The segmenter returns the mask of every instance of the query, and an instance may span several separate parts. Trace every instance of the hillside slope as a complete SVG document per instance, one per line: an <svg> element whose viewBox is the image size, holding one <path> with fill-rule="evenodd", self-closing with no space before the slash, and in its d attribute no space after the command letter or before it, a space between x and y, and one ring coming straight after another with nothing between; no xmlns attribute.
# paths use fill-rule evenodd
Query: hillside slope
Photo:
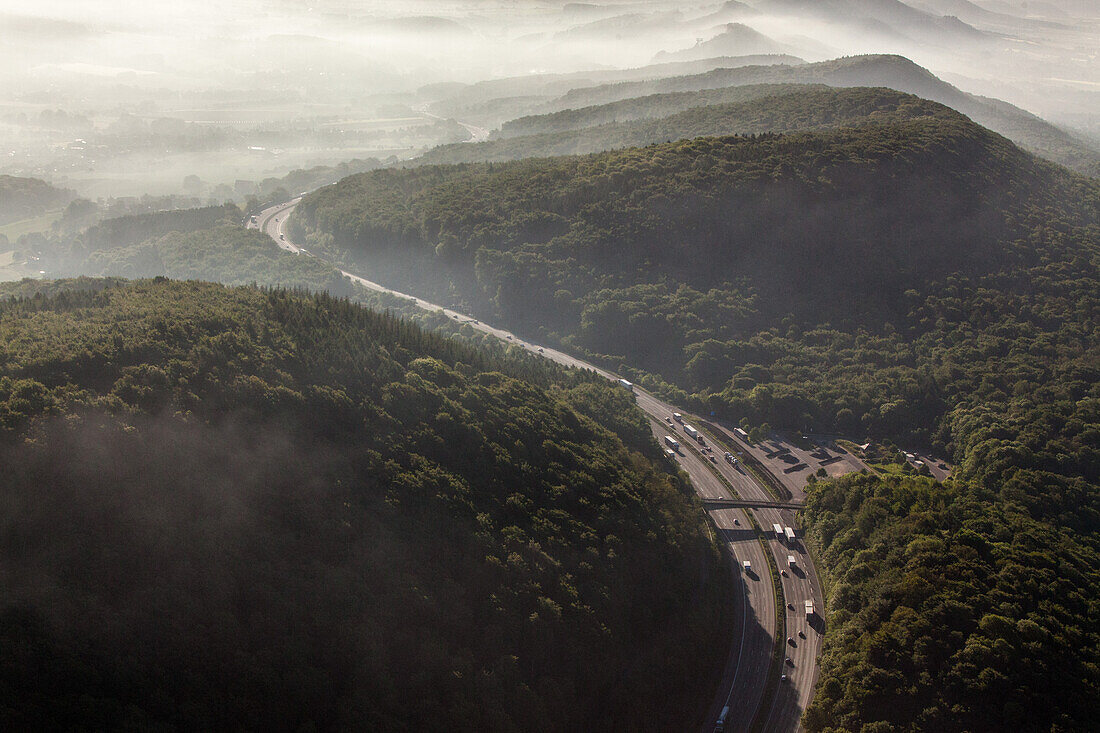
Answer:
<svg viewBox="0 0 1100 733"><path fill-rule="evenodd" d="M821 85L756 85L693 93L663 95L666 99L643 98L607 106L617 108L607 114L631 119L636 114L646 118L561 131L505 138L474 144L439 146L410 162L416 164L433 164L512 160L525 157L545 157L590 153L625 147L636 147L686 138L812 130L933 117L952 117L956 114L947 107L888 89L837 89ZM689 107L668 116L650 119L648 112L660 108L676 110L686 103ZM567 113L559 113L547 126L568 126ZM722 104L716 100L733 96L739 101Z"/></svg>
<svg viewBox="0 0 1100 733"><path fill-rule="evenodd" d="M350 179L304 200L295 216L314 246L327 248L388 283L456 302L531 336L564 344L721 420L930 446L959 466L951 483L869 476L809 488L806 530L829 578L828 619L820 685L802 721L810 731L866 730L1027 731L1088 729L1100 689L1096 597L1100 596L1100 331L1100 184L1035 158L959 115L810 133L693 140L579 157L387 171Z"/></svg>
<svg viewBox="0 0 1100 733"><path fill-rule="evenodd" d="M40 179L0 175L0 224L40 215L49 210L62 208L77 196L72 190L57 188Z"/></svg>
<svg viewBox="0 0 1100 733"><path fill-rule="evenodd" d="M509 326L554 339L584 353L658 374L705 399L719 399L753 415L778 414L787 425L808 421L830 426L849 412L873 431L895 431L913 415L910 428L927 436L944 398L935 391L908 399L906 411L886 415L880 407L898 387L887 371L876 376L876 388L836 391L819 372L795 366L811 356L778 343L792 320L803 328L886 334L891 344L925 296L942 299L944 283L956 277L975 284L992 277L1017 282L1021 272L1077 261L1076 248L1096 246L1098 185L1033 158L1001 138L956 115L821 132L750 138L707 138L582 157L384 171L351 178L306 198L290 222L316 246L401 289L454 303ZM791 380L790 399L770 400L761 392L747 405L753 363L768 365ZM893 355L883 346L885 363L915 365L912 345L901 338ZM935 333L933 322L911 324L920 333ZM838 335L833 347L852 342Z"/></svg>
<svg viewBox="0 0 1100 733"><path fill-rule="evenodd" d="M752 66L733 69L719 69L699 74L652 80L627 82L575 89L542 107L542 114L596 106L632 98L672 92L694 91L752 84L823 84L840 87L862 86L890 88L944 104L966 115L978 123L1011 139L1019 145L1049 159L1090 175L1100 174L1100 152L1055 126L1028 112L1003 101L965 93L904 57L892 55L870 55L841 58L829 61L791 66Z"/></svg>
<svg viewBox="0 0 1100 733"><path fill-rule="evenodd" d="M502 359L328 297L148 280L131 285L83 283L42 296L1 303L0 446L6 468L1 482L0 573L6 588L0 610L0 719L6 729L555 730L680 727L709 692L698 687L723 660L720 591L725 574L684 485L661 466L648 428L626 394L598 381L527 362Z"/></svg>

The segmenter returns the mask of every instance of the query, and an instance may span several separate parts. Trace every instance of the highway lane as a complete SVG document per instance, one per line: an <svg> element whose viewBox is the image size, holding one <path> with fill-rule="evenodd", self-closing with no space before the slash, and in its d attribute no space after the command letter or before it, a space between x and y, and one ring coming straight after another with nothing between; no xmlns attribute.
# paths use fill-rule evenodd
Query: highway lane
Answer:
<svg viewBox="0 0 1100 733"><path fill-rule="evenodd" d="M744 511L735 508L708 511L721 541L731 553L731 570L735 592L733 641L719 688L720 692L708 712L702 730L709 733L724 706L731 705L726 731L747 731L763 695L774 644L775 595L770 583L763 550ZM690 448L660 417L642 408L650 415L653 432L659 443L665 447L664 436L671 435L679 440L682 446L674 460L687 474L697 493L704 498L731 498L728 490L702 455ZM748 561L753 570L746 573L743 568L743 561Z"/></svg>
<svg viewBox="0 0 1100 733"><path fill-rule="evenodd" d="M824 599L816 569L806 550L794 510L754 509L754 514L760 526L770 534L767 543L778 568L787 572L781 579L785 605L786 637L794 640L795 646L786 645L786 656L791 658L792 665L784 664L784 672L788 677L787 683L780 685L763 730L797 730L801 715L811 700L819 669L817 664L824 638ZM742 498L769 502L773 497L754 480L745 484ZM798 539L789 546L785 541L777 540L771 530L773 524L794 528ZM719 460L719 469L727 476L744 475L744 468ZM729 442L744 446L730 430L717 426ZM807 620L804 609L806 599L814 602L815 616ZM787 555L795 556L797 569L792 571L788 566ZM798 635L800 631L805 635L805 640Z"/></svg>
<svg viewBox="0 0 1100 733"><path fill-rule="evenodd" d="M739 596L735 601L741 617L720 689L703 729L709 731L723 706L730 705L726 731L748 731L768 683L776 638L776 599L763 549L743 509L721 509L708 512L732 555L732 570ZM695 450L686 447L688 437L678 430L679 441L684 444L676 460L687 473L699 495L705 498L734 498L716 473L725 477L741 497L762 500L769 495L744 469L727 465L723 459L714 464ZM610 380L618 376L563 352L522 339L508 331L481 322L459 312L388 288L344 270L340 273L366 288L406 298L421 308L444 312L448 317L566 366L591 370ZM781 686L768 715L776 725L765 728L770 731L797 730L800 712L810 697L816 673L816 651L820 646L820 640L797 648L793 657L798 673L791 673L790 695ZM286 220L301 198L266 209L257 216L257 227L268 234L283 250L313 256L286 236ZM664 419L679 410L639 388L634 389L637 404L653 420L652 426L659 441L673 430ZM816 576L807 577L808 587L800 589L796 580L783 577L785 595L800 598L813 592ZM766 529L772 525L759 514L757 521ZM741 568L747 559L753 571L747 574ZM778 566L786 562L785 551Z"/></svg>

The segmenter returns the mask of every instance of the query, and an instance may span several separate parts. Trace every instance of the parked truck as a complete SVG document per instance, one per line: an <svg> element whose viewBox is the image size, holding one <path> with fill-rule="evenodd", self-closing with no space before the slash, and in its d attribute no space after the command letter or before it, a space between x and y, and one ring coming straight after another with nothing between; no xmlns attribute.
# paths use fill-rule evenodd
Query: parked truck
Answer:
<svg viewBox="0 0 1100 733"><path fill-rule="evenodd" d="M794 530L790 527L784 527L784 534L788 545L793 545L796 539Z"/></svg>
<svg viewBox="0 0 1100 733"><path fill-rule="evenodd" d="M674 438L672 436L666 435L664 439L665 444L674 451L679 451L681 446L679 442Z"/></svg>
<svg viewBox="0 0 1100 733"><path fill-rule="evenodd" d="M782 526L777 523L773 523L773 530L777 540L783 541L785 535L784 534Z"/></svg>

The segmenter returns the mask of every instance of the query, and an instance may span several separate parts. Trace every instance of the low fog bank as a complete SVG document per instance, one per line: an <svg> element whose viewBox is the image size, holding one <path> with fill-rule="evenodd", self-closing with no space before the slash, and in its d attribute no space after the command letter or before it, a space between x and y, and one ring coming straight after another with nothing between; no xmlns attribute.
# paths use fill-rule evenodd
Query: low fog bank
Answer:
<svg viewBox="0 0 1100 733"><path fill-rule="evenodd" d="M1100 8L1088 0L907 0L751 0L683 5L667 0L595 3L476 0L397 2L230 0L220 4L116 2L109 6L72 0L43 0L32 7L18 0L0 0L0 173L38 177L88 197L190 194L225 198L225 189L306 167L363 157L400 162L437 145L485 138L477 82L512 78L518 81L498 96L494 113L524 112L524 96L548 91L548 75L557 75L555 93L603 82L616 70L637 69L641 78L674 74L674 64L729 65L748 55L788 64L865 53L901 53L966 91L998 97L1067 126L1100 137L1100 66L1097 62ZM468 90L472 98L439 109L440 100L463 97ZM184 190L192 176L201 181L201 191Z"/></svg>

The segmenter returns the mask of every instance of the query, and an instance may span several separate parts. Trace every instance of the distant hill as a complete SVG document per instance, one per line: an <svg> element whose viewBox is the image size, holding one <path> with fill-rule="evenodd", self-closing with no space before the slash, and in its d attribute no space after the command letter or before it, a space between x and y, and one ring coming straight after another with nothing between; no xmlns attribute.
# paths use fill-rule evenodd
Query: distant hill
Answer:
<svg viewBox="0 0 1100 733"><path fill-rule="evenodd" d="M29 297L27 282L1 287L0 454L3 458L0 566L5 578L0 618L0 716L10 730L223 730L244 727L260 730L542 730L673 729L692 719L724 662L729 620L722 611L729 576L686 486L668 468L631 397L599 378L563 371L538 360L490 354L328 296L159 280L34 284L51 295Z"/></svg>
<svg viewBox="0 0 1100 733"><path fill-rule="evenodd" d="M889 89L835 88L819 85L754 85L699 92L661 95L659 99L641 98L578 111L590 120L608 115L630 117L675 109L683 105L702 104L664 117L607 123L572 130L567 127L576 121L569 111L541 118L526 118L526 127L546 122L549 127L560 125L566 127L563 131L504 138L481 143L440 146L406 164L429 164L512 160L520 158L582 154L696 137L822 129L921 118L954 117L957 113L942 105ZM740 99L730 103L717 103L722 98Z"/></svg>
<svg viewBox="0 0 1100 733"><path fill-rule="evenodd" d="M721 33L692 47L678 51L661 51L652 58L655 63L695 60L720 56L731 56L757 54L779 54L790 53L792 49L759 32L748 26L740 23L728 23Z"/></svg>
<svg viewBox="0 0 1100 733"><path fill-rule="evenodd" d="M645 81L627 82L575 89L541 108L542 114L600 105L631 98L672 92L691 91L749 84L820 83L839 87L862 86L883 86L912 94L944 104L965 114L978 123L1008 137L1024 148L1081 172L1093 175L1100 173L1100 152L1061 129L1017 107L1002 101L965 93L903 57L891 55L873 55L852 57L796 66L756 66L733 69L718 69L700 74Z"/></svg>
<svg viewBox="0 0 1100 733"><path fill-rule="evenodd" d="M605 39L609 37L624 38L646 36L666 29L671 26L677 26L683 21L683 14L679 11L660 11L656 12L635 12L625 13L586 22L556 33L554 37L559 40L594 39Z"/></svg>
<svg viewBox="0 0 1100 733"><path fill-rule="evenodd" d="M797 64L805 63L802 59L791 55L751 55L733 57L727 56L705 59L654 64L628 69L613 69L557 74L539 74L488 80L467 85L457 84L439 84L424 86L417 95L428 101L428 108L432 113L495 126L505 121L531 112L576 88L628 81L645 80L700 73L718 68L733 68L752 65Z"/></svg>
<svg viewBox="0 0 1100 733"><path fill-rule="evenodd" d="M62 208L77 197L74 191L66 189L59 189L40 179L0 175L0 224L38 216L48 211Z"/></svg>
<svg viewBox="0 0 1100 733"><path fill-rule="evenodd" d="M955 17L926 12L898 0L756 0L755 7L763 13L816 19L838 25L846 25L852 28L885 29L929 45L947 45L953 42L963 41L971 43L985 39L986 34Z"/></svg>

